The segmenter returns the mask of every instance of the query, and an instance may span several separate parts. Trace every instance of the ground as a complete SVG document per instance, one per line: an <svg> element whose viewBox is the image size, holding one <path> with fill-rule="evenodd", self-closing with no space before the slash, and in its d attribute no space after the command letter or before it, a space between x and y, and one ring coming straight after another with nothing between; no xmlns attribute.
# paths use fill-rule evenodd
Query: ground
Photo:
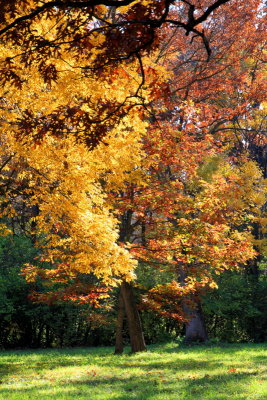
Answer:
<svg viewBox="0 0 267 400"><path fill-rule="evenodd" d="M146 400L267 400L267 344L237 344L203 345L188 347L176 343L149 346L147 352L133 355L127 354L115 356L112 348L83 348L17 351L0 351L1 368L0 399L11 400L51 400Z"/></svg>

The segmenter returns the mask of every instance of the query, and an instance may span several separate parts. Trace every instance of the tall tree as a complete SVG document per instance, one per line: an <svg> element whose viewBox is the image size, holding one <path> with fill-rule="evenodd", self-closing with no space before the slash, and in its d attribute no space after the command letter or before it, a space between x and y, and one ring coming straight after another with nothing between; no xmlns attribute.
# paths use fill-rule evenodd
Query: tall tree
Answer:
<svg viewBox="0 0 267 400"><path fill-rule="evenodd" d="M171 125L163 131L157 128L150 132L143 144L146 154L143 166L146 178L143 185L130 186L124 193L117 198L118 211L127 218L127 227L129 246L134 257L140 260L170 271L176 275L177 284L169 283L166 288L160 288L167 296L169 284L171 293L169 300L176 292L175 309L166 301L155 302L153 296L159 293L157 289L153 289L146 303L154 309L179 319L194 319L195 324L198 319L193 311L194 303L199 303L199 295L216 286L213 276L229 269L236 268L255 256L251 228L254 222L261 217L260 207L265 202L266 185L260 171L253 162L243 159L235 166L224 152L224 146L219 150L215 144L218 140L209 135L200 138L198 134L177 132ZM193 327L188 323L188 331ZM165 306L172 311L166 311Z"/></svg>
<svg viewBox="0 0 267 400"><path fill-rule="evenodd" d="M202 180L196 171L229 139L223 132L236 117L243 114L249 102L223 107L223 96L228 96L232 89L242 90L246 82L241 67L259 39L259 48L262 41L261 1L251 0L245 4L241 0L193 1L158 1L106 0L102 2L57 0L44 2L22 1L2 2L0 33L3 44L0 55L0 78L3 83L1 98L2 189L5 207L2 215L18 212L18 204L27 201L30 208L38 207L32 227L42 233L42 258L64 269L92 273L105 282L114 284L123 280L124 305L130 296L128 281L132 278L136 258L147 258L151 252L156 262L182 262L186 269L186 288L192 279L192 288L211 283L211 271L226 267L226 261L231 264L235 256L231 244L235 243L240 250L244 261L252 254L249 235L244 231L239 235L223 213L240 225L240 213L250 213L245 202L240 201L235 215L232 196L224 197L236 184L230 160L225 161L225 171L214 175L219 183ZM130 241L136 233L140 238L139 252L118 244L120 214L129 213L131 222ZM237 181L245 186L242 159ZM212 196L225 202L225 210L209 200ZM114 198L122 201L114 214ZM156 123L151 129L146 137L147 122ZM121 242L127 241L121 226ZM134 197L129 199L129 188L133 188ZM194 270L192 260L197 261L199 267ZM143 154L147 163L140 162Z"/></svg>

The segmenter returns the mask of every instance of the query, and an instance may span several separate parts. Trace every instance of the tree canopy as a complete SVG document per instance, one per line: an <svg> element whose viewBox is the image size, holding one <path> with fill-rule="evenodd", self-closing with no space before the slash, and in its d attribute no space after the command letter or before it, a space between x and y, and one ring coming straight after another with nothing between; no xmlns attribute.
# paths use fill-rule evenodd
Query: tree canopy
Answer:
<svg viewBox="0 0 267 400"><path fill-rule="evenodd" d="M164 295L176 295L176 315L181 314L181 298L199 294L216 286L214 276L226 270L232 270L256 257L265 245L255 234L255 228L264 231L266 185L263 165L255 155L255 149L266 147L266 126L264 94L266 87L266 23L262 0L218 0L173 0L35 1L0 1L0 80L2 84L0 95L1 123L1 234L25 232L39 249L38 260L46 264L46 274L49 279L62 275L92 274L105 285L115 285L123 282L124 302L130 295L128 283L134 278L134 271L138 261L159 265L161 269L175 274L175 281L151 290L148 297L153 308L164 313ZM30 280L38 275L38 268L28 264L27 273Z"/></svg>

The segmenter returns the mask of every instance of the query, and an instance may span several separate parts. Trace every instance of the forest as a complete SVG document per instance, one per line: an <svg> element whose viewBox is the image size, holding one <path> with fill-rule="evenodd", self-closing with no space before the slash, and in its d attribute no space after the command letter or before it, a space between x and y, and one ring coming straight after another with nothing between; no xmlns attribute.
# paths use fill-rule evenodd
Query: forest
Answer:
<svg viewBox="0 0 267 400"><path fill-rule="evenodd" d="M0 143L0 348L7 349L115 346L115 354L121 354L127 345L132 353L145 351L148 345L177 340L189 345L197 343L262 343L267 341L267 191L266 6L262 0L19 0L0 0L0 82Z"/></svg>

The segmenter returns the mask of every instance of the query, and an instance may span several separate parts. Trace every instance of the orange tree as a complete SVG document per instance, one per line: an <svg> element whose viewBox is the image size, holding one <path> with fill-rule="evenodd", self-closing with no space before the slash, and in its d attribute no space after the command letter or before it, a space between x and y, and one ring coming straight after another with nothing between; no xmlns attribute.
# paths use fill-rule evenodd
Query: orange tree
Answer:
<svg viewBox="0 0 267 400"><path fill-rule="evenodd" d="M260 207L265 203L266 184L256 164L243 157L235 166L223 150L216 147L212 136L208 135L201 139L198 135L181 133L173 130L171 126L165 126L164 130L155 128L144 141L147 157L144 161L147 175L145 184L137 186L131 185L117 200L118 212L122 217L121 232L120 239L128 244L134 257L143 262L153 265L162 272L166 270L171 271L174 279L165 286L154 288L145 297L145 305L166 316L175 318L181 321L189 317L194 302L199 303L198 296L215 287L214 274L219 274L226 270L236 268L255 256L251 231L252 224L260 219L261 215ZM127 317L128 317L127 300L122 290Z"/></svg>
<svg viewBox="0 0 267 400"><path fill-rule="evenodd" d="M168 82L169 98L159 97L152 105L150 130L144 141L145 160L143 166L149 179L146 187L130 185L125 193L120 197L121 225L120 239L125 242L137 242L141 257L146 254L145 261L155 264L179 264L179 284L175 283L169 287L175 306L171 312L161 311L168 315L183 320L185 307L194 317L194 322L201 326L200 313L193 313L181 300L184 296L189 297L184 280L189 281L195 302L200 303L197 294L203 293L210 286L216 286L211 275L228 268L234 268L256 255L252 245L256 243L249 232L256 223L264 222L260 209L264 202L265 185L257 166L249 162L247 153L235 158L236 137L233 128L238 118L245 124L254 106L262 100L266 81L263 74L264 42L266 37L262 15L256 13L259 3L253 2L243 8L237 3L226 6L228 14L224 16L222 8L216 18L204 27L211 37L209 43L213 51L207 64L205 49L194 41L189 48L186 38L171 32L162 39L161 47L154 55L155 64L165 67L169 73ZM198 171L211 169L210 184L204 183ZM146 304L161 310L160 302L154 302L151 293ZM163 286L162 291L168 300L165 304L171 301L167 288ZM256 197L251 211L249 204L251 194ZM250 178L255 185L255 192L247 186ZM122 350L121 337L118 332L118 351ZM245 197L247 192L247 202L237 201ZM200 336L205 337L205 331L201 328ZM257 199L257 184L261 193ZM120 311L118 321L122 319L123 311ZM204 202L197 199L209 196ZM173 214L180 217L178 223ZM221 153L221 159L214 156ZM158 293L153 290L154 299ZM150 68L149 73L156 71ZM124 294L124 302L128 301ZM206 284L200 282L203 278Z"/></svg>

